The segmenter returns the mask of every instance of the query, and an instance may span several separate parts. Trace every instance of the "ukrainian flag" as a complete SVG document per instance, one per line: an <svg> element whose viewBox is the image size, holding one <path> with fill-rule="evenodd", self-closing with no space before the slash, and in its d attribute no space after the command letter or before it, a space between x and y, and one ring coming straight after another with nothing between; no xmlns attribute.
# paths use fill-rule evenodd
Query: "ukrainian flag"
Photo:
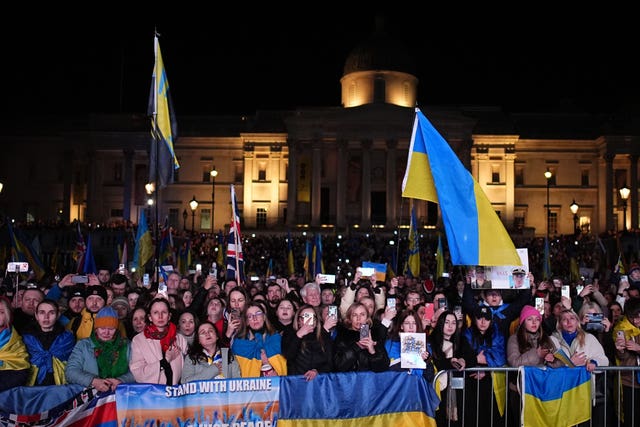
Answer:
<svg viewBox="0 0 640 427"><path fill-rule="evenodd" d="M305 381L302 376L281 376L280 401L278 427L324 427L328 425L336 427L362 425L370 427L397 426L395 427L424 426L436 427L435 412L440 402L433 387L421 377L409 375L405 373L388 371L380 373L365 372L335 373L319 375L312 381ZM367 393L367 390L385 390L380 393ZM322 395L322 403L317 399Z"/></svg>
<svg viewBox="0 0 640 427"><path fill-rule="evenodd" d="M591 375L584 367L568 368L543 368L526 366L520 368L520 376L523 382L522 417L522 423L526 426L549 427L561 427L572 426L587 421L591 418Z"/></svg>
<svg viewBox="0 0 640 427"><path fill-rule="evenodd" d="M513 242L484 192L447 143L418 108L416 114L406 170L402 186L402 196L435 202L439 204L446 233L451 260L454 265L522 265Z"/></svg>

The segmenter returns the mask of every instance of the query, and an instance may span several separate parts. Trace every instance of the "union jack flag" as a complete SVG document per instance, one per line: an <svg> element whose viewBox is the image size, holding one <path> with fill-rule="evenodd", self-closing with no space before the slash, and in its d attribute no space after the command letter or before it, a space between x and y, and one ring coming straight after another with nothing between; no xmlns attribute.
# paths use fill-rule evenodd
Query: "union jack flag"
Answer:
<svg viewBox="0 0 640 427"><path fill-rule="evenodd" d="M231 197L232 215L228 240L227 245L227 253L226 259L227 265L226 276L227 280L235 280L239 285L243 285L245 280L244 269L244 265L242 245L240 217L238 213L238 209L235 189L234 185L230 185Z"/></svg>

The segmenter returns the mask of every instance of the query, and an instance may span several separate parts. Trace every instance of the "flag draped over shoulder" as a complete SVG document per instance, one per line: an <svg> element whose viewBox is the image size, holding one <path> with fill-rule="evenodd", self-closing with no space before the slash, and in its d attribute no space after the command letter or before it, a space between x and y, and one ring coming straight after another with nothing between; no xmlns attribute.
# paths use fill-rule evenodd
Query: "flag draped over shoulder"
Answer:
<svg viewBox="0 0 640 427"><path fill-rule="evenodd" d="M525 366L520 368L520 378L523 383L522 406L522 421L524 426L551 427L561 427L572 426L587 421L591 418L591 375L584 367L570 368L544 368Z"/></svg>
<svg viewBox="0 0 640 427"><path fill-rule="evenodd" d="M29 262L29 267L33 272L37 280L43 279L46 271L44 265L33 248L26 235L25 235L18 229L14 230L10 220L7 220L6 223L8 228L11 244L12 258L18 262Z"/></svg>
<svg viewBox="0 0 640 427"><path fill-rule="evenodd" d="M154 253L153 243L151 233L148 226L144 208L140 213L140 219L138 224L134 254L133 265L138 269L142 269L152 257Z"/></svg>
<svg viewBox="0 0 640 427"><path fill-rule="evenodd" d="M413 278L418 278L420 275L420 259L419 236L417 226L417 219L415 210L415 206L413 206L411 212L411 216L409 234L408 238L409 244L407 258L404 271L404 275Z"/></svg>
<svg viewBox="0 0 640 427"><path fill-rule="evenodd" d="M294 259L293 250L293 244L290 232L288 232L287 241L287 262L288 272L289 276L290 276L294 275L295 271Z"/></svg>
<svg viewBox="0 0 640 427"><path fill-rule="evenodd" d="M231 203L232 211L229 235L227 245L227 272L226 274L227 280L236 280L238 284L243 284L245 280L244 267L244 263L242 247L242 241L240 225L240 218L238 212L237 199L234 185L230 185L231 197Z"/></svg>
<svg viewBox="0 0 640 427"><path fill-rule="evenodd" d="M155 63L152 76L152 86L149 101L149 112L152 128L151 133L152 139L150 153L149 181L157 183L156 188L163 188L174 182L174 171L180 167L174 151L174 145L177 138L177 124L170 96L168 80L161 53L157 34L154 39Z"/></svg>
<svg viewBox="0 0 640 427"><path fill-rule="evenodd" d="M402 185L402 196L435 202L439 204L446 233L451 260L454 265L520 265L521 261L511 239L487 197L446 141L438 132L420 110L416 108L416 113L406 170Z"/></svg>

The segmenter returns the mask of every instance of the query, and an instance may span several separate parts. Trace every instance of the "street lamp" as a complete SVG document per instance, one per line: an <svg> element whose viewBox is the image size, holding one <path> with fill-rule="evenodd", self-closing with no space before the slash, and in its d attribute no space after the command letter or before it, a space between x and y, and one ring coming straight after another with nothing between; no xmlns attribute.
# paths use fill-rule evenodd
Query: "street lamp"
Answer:
<svg viewBox="0 0 640 427"><path fill-rule="evenodd" d="M546 179L546 197L547 201L546 203L547 209L546 232L547 241L549 240L550 226L550 180L552 176L552 172L547 168L547 169L544 174L544 175Z"/></svg>
<svg viewBox="0 0 640 427"><path fill-rule="evenodd" d="M192 228L191 230L193 234L195 227L195 212L198 206L198 203L196 199L195 198L195 194L192 199L189 203L190 208L192 212Z"/></svg>
<svg viewBox="0 0 640 427"><path fill-rule="evenodd" d="M215 232L214 225L215 213L214 215L215 209L214 211L215 205L215 179L219 172L215 169L215 165L214 164L213 168L210 173L212 180L212 198L211 219L211 229L213 234Z"/></svg>
<svg viewBox="0 0 640 427"><path fill-rule="evenodd" d="M628 199L630 195L631 190L627 187L625 186L621 188L620 187L619 192L622 200L623 212L623 230L627 232L626 218L626 214Z"/></svg>
<svg viewBox="0 0 640 427"><path fill-rule="evenodd" d="M185 208L182 213L183 219L183 228L186 232L186 222L188 215L188 214Z"/></svg>
<svg viewBox="0 0 640 427"><path fill-rule="evenodd" d="M578 234L579 233L578 222L579 218L577 214L577 213L579 209L579 205L575 202L575 198L570 206L570 211L571 211L573 215L574 229L574 234Z"/></svg>

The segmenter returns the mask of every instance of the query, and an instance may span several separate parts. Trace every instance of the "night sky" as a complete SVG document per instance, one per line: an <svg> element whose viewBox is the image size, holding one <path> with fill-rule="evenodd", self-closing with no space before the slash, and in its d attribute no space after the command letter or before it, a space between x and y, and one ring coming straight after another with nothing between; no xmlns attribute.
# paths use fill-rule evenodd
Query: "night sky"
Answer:
<svg viewBox="0 0 640 427"><path fill-rule="evenodd" d="M251 114L257 109L286 109L309 106L338 106L340 102L340 79L348 52L373 33L376 11L367 9L360 13L294 9L283 12L255 10L246 5L227 12L184 7L171 18L132 17L124 11L115 19L96 11L90 20L67 17L59 19L31 19L0 29L3 45L3 111L15 114L41 114L145 112L153 67L153 31L157 28L177 114ZM406 10L386 13L387 33L404 44L414 56L420 81L418 101L422 105L497 105L508 111L534 111L561 107L593 112L619 111L639 102L639 75L636 67L638 48L637 26L620 22L636 15L622 9L609 14L600 10L565 13L560 17L556 11L505 11L475 20L457 16L455 11Z"/></svg>

